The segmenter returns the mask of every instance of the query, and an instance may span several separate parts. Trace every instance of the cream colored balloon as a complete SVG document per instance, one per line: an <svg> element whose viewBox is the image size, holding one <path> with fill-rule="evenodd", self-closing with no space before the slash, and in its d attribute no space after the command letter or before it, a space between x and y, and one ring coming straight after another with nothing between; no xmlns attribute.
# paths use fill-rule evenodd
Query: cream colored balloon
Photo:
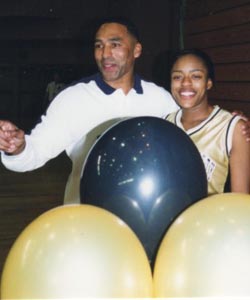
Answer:
<svg viewBox="0 0 250 300"><path fill-rule="evenodd" d="M88 205L69 205L55 208L45 213L32 222L19 236L9 253L3 271L1 283L1 299L45 299L50 298L54 299L96 297L152 297L152 276L148 260L143 247L132 230L122 221L117 217L104 209Z"/></svg>
<svg viewBox="0 0 250 300"><path fill-rule="evenodd" d="M221 297L228 296L233 297L242 296L250 297L250 195L227 193L209 197L196 203L183 212L172 225L167 232L162 242L158 251L155 265L153 282L154 286L154 296L159 297Z"/></svg>

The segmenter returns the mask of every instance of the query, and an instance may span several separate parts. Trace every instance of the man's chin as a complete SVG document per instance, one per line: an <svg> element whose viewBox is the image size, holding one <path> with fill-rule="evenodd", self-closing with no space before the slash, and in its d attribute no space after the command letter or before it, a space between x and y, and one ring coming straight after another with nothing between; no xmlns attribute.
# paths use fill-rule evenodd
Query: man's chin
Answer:
<svg viewBox="0 0 250 300"><path fill-rule="evenodd" d="M104 74L103 72L102 76L103 74L103 80L108 83L111 82L113 82L117 80L118 79L117 76L115 76L111 74Z"/></svg>

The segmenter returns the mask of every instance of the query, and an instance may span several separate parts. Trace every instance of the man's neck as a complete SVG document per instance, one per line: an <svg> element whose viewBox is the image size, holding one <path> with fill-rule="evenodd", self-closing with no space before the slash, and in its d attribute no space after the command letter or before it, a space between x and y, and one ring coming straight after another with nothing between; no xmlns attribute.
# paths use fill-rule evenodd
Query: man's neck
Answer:
<svg viewBox="0 0 250 300"><path fill-rule="evenodd" d="M124 77L114 81L106 81L104 80L108 85L115 89L122 89L125 95L127 95L129 92L134 86L134 74L133 76L129 76L129 78L124 78Z"/></svg>

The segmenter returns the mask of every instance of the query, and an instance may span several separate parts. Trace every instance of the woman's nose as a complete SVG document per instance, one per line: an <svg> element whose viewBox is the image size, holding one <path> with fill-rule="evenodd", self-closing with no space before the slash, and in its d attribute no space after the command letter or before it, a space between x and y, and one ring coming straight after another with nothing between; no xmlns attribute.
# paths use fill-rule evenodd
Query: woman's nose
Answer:
<svg viewBox="0 0 250 300"><path fill-rule="evenodd" d="M191 83L191 81L189 77L187 76L185 76L182 81L182 85L190 85Z"/></svg>

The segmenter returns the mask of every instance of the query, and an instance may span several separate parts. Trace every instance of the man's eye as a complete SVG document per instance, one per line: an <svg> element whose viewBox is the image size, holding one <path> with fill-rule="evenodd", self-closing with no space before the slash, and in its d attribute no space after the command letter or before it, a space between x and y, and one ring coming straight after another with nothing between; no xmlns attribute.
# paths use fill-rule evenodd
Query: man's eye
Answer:
<svg viewBox="0 0 250 300"><path fill-rule="evenodd" d="M122 46L119 44L121 43L114 42L113 44L112 42L112 47L115 48Z"/></svg>
<svg viewBox="0 0 250 300"><path fill-rule="evenodd" d="M101 49L102 47L102 45L100 44L95 44L94 47L96 49Z"/></svg>

